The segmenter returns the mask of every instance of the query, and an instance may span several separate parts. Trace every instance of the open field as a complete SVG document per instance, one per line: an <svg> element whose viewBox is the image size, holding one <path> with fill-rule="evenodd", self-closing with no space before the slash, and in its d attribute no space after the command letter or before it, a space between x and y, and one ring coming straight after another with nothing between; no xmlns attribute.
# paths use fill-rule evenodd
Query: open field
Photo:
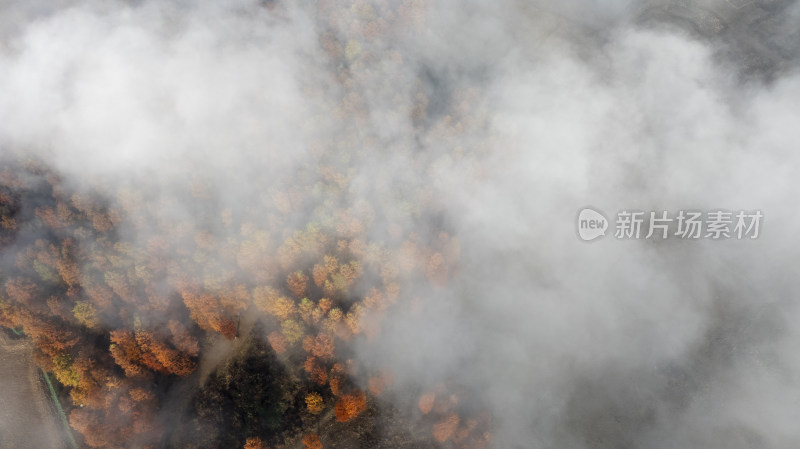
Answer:
<svg viewBox="0 0 800 449"><path fill-rule="evenodd" d="M3 381L0 386L0 449L36 449L49 448L58 449L66 447L61 437L61 431L55 409L51 402L39 369L34 365L31 355L32 347L30 341L26 339L12 340L0 331L0 377Z"/></svg>

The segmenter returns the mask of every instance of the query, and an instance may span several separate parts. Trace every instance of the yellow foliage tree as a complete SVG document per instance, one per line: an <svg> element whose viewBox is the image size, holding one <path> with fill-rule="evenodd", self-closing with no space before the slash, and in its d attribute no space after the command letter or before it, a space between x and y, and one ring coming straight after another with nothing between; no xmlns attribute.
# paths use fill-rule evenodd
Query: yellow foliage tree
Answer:
<svg viewBox="0 0 800 449"><path fill-rule="evenodd" d="M314 392L306 395L305 400L308 411L313 414L318 414L322 412L324 408L324 402L322 396L318 393Z"/></svg>

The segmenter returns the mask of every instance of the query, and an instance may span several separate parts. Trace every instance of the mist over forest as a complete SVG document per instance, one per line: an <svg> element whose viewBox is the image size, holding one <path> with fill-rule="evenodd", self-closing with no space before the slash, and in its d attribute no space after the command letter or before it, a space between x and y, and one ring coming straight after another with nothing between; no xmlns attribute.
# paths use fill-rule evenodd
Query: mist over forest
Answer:
<svg viewBox="0 0 800 449"><path fill-rule="evenodd" d="M786 449L800 447L800 302L797 194L800 190L800 3L795 0L504 0L190 1L4 0L0 2L0 364L0 448L197 449L529 449ZM589 206L613 219L618 211L757 211L764 216L758 238L677 238L615 238L613 226L598 241L582 242L575 225L578 211Z"/></svg>

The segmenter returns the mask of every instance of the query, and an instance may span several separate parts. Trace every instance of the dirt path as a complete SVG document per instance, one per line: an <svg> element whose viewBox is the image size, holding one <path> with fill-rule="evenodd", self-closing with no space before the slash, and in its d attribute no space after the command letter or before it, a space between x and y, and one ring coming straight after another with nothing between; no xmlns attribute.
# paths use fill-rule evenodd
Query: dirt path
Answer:
<svg viewBox="0 0 800 449"><path fill-rule="evenodd" d="M51 402L39 370L34 364L32 358L32 343L26 339L11 339L0 331L0 405L0 449L36 449L49 448L58 449L67 448L55 407Z"/></svg>

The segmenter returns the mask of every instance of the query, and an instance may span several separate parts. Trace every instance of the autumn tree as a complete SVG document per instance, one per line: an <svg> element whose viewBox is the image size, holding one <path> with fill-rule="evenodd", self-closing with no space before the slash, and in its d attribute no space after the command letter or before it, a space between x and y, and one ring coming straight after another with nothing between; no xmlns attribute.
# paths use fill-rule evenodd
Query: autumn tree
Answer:
<svg viewBox="0 0 800 449"><path fill-rule="evenodd" d="M290 320L284 320L281 324L281 329L282 333L287 340L289 344L294 344L302 339L306 331L304 326L300 323L294 320L288 319Z"/></svg>
<svg viewBox="0 0 800 449"><path fill-rule="evenodd" d="M305 400L306 405L309 412L315 415L321 413L324 408L324 402L322 397L319 393L313 392L306 395Z"/></svg>
<svg viewBox="0 0 800 449"><path fill-rule="evenodd" d="M298 308L298 312L301 318L305 323L310 324L314 323L313 317L314 313L315 305L309 298L303 298L300 302Z"/></svg>
<svg viewBox="0 0 800 449"><path fill-rule="evenodd" d="M325 385L328 381L328 375L327 371L323 365L313 356L308 356L304 364L305 371L309 373L311 380L319 385Z"/></svg>
<svg viewBox="0 0 800 449"><path fill-rule="evenodd" d="M288 346L288 342L285 336L279 332L273 331L268 335L267 339L273 349L276 353L281 354L285 352Z"/></svg>
<svg viewBox="0 0 800 449"><path fill-rule="evenodd" d="M78 333L73 329L64 325L57 320L47 317L40 317L27 313L20 313L20 321L26 334L30 336L39 350L51 356L55 356L67 352L81 341Z"/></svg>
<svg viewBox="0 0 800 449"><path fill-rule="evenodd" d="M356 390L355 392L342 395L334 406L335 413L338 421L341 422L345 422L349 421L357 416L366 409L366 395L361 390Z"/></svg>
<svg viewBox="0 0 800 449"><path fill-rule="evenodd" d="M212 294L194 289L186 289L180 292L184 302L190 312L191 317L201 328L218 332L229 339L233 339L236 335L236 325L231 318L227 316L219 300Z"/></svg>
<svg viewBox="0 0 800 449"><path fill-rule="evenodd" d="M105 426L102 419L102 414L94 410L82 408L76 408L71 411L69 417L69 422L72 428L73 428L83 435L85 443L89 446L94 448L111 447L116 443L117 438L112 431Z"/></svg>
<svg viewBox="0 0 800 449"><path fill-rule="evenodd" d="M168 374L174 374L180 376L187 376L194 370L195 364L189 356L169 347L169 346L157 338L152 332L141 329L137 329L135 333L135 339L141 350L141 357L142 363L154 370Z"/></svg>
<svg viewBox="0 0 800 449"><path fill-rule="evenodd" d="M281 295L278 290L268 286L262 286L253 290L253 303L263 312L268 313L276 317L280 320L285 320L295 315L296 311L295 303L291 300Z"/></svg>
<svg viewBox="0 0 800 449"><path fill-rule="evenodd" d="M315 264L312 271L314 284L318 287L322 287L328 276L328 272L324 264Z"/></svg>
<svg viewBox="0 0 800 449"><path fill-rule="evenodd" d="M422 395L421 395L418 401L418 407L420 411L424 414L430 413L433 408L435 400L435 394L431 393L427 393Z"/></svg>
<svg viewBox="0 0 800 449"><path fill-rule="evenodd" d="M457 429L460 421L459 415L455 413L451 413L435 424L433 428L433 435L436 440L441 443L445 442L453 436Z"/></svg>
<svg viewBox="0 0 800 449"><path fill-rule="evenodd" d="M88 298L90 299L93 305L102 310L109 310L112 306L112 300L114 296L114 292L108 286L103 283L87 277L86 281L82 285L83 290Z"/></svg>
<svg viewBox="0 0 800 449"><path fill-rule="evenodd" d="M125 329L119 329L109 332L111 343L109 350L114 360L125 372L127 376L135 377L143 375L145 371L141 364L141 352L132 331Z"/></svg>
<svg viewBox="0 0 800 449"><path fill-rule="evenodd" d="M394 376L390 371L386 370L382 370L377 375L369 377L369 389L372 394L377 396L381 394L384 390L384 389L392 384L394 380Z"/></svg>
<svg viewBox="0 0 800 449"><path fill-rule="evenodd" d="M256 437L252 437L247 439L243 449L266 449L266 447L260 438Z"/></svg>
<svg viewBox="0 0 800 449"><path fill-rule="evenodd" d="M439 287L443 287L447 284L448 278L448 272L445 260L442 254L437 252L431 256L428 262L426 270L426 275L431 284Z"/></svg>
<svg viewBox="0 0 800 449"><path fill-rule="evenodd" d="M79 285L81 278L81 274L77 259L77 245L72 238L66 238L62 244L59 258L56 262L56 268L60 276L67 285L71 287Z"/></svg>
<svg viewBox="0 0 800 449"><path fill-rule="evenodd" d="M5 289L8 296L13 300L23 305L29 306L33 311L37 311L36 302L35 300L43 296L41 291L37 285L29 279L18 277L10 280L5 283ZM40 306L38 309L41 310Z"/></svg>
<svg viewBox="0 0 800 449"><path fill-rule="evenodd" d="M294 298L300 299L304 297L306 293L308 284L308 277L301 271L296 271L287 276L287 285L290 292L296 297Z"/></svg>
<svg viewBox="0 0 800 449"><path fill-rule="evenodd" d="M92 329L98 326L99 322L96 309L92 303L84 300L76 302L72 310L73 315L77 321L88 328Z"/></svg>
<svg viewBox="0 0 800 449"><path fill-rule="evenodd" d="M323 445L320 438L318 434L312 433L307 435L302 439L302 443L303 443L306 449L323 449Z"/></svg>
<svg viewBox="0 0 800 449"><path fill-rule="evenodd" d="M333 338L329 335L324 333L319 333L313 340L310 351L315 357L322 359L333 359L335 347Z"/></svg>

